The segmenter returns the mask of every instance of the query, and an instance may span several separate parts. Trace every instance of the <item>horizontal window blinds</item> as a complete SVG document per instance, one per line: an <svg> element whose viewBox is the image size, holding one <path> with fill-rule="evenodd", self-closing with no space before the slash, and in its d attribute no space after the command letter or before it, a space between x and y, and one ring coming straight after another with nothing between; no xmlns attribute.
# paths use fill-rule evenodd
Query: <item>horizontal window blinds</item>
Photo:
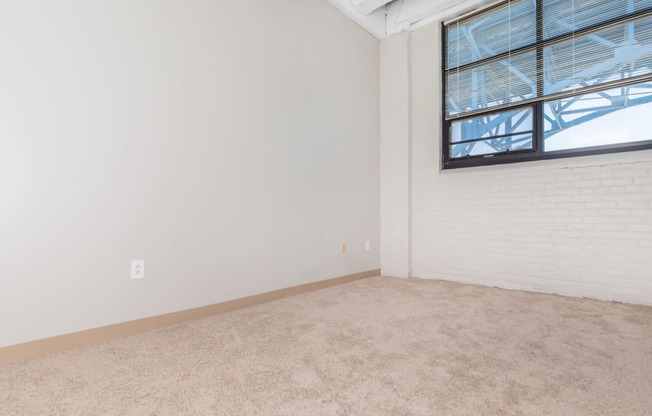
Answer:
<svg viewBox="0 0 652 416"><path fill-rule="evenodd" d="M534 0L523 0L510 2L464 20L450 23L447 28L448 51L447 68L453 68L496 56L506 52L536 43L536 5Z"/></svg>
<svg viewBox="0 0 652 416"><path fill-rule="evenodd" d="M652 7L652 0L541 0L543 9L543 39L549 39L564 35L571 34L576 31L620 19L625 16L644 11Z"/></svg>
<svg viewBox="0 0 652 416"><path fill-rule="evenodd" d="M445 27L446 42L445 69L446 97L445 114L447 119L451 119L513 106L546 98L550 99L652 78L652 0L538 0L510 0L479 13L450 22Z"/></svg>

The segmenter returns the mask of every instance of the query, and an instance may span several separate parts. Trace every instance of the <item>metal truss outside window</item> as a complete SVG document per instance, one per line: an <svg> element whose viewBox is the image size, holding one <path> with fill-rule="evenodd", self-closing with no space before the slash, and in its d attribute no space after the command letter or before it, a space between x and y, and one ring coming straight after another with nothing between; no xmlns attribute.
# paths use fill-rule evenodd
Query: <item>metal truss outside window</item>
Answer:
<svg viewBox="0 0 652 416"><path fill-rule="evenodd" d="M652 148L652 133L647 126L652 110L652 0L506 0L443 24L444 123L442 161L444 169Z"/></svg>

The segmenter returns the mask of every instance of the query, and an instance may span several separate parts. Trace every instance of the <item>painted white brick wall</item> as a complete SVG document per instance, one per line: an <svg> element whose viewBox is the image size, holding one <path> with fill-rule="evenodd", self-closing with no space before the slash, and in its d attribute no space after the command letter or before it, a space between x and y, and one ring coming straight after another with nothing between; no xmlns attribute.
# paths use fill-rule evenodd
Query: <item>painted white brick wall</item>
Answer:
<svg viewBox="0 0 652 416"><path fill-rule="evenodd" d="M410 188L409 105L409 90L407 82L409 78L409 67L407 33L401 33L381 43L380 54L381 105L381 266L383 274L398 277L409 277L410 217Z"/></svg>
<svg viewBox="0 0 652 416"><path fill-rule="evenodd" d="M477 168L440 171L441 109L439 25L433 24L413 32L408 39L411 76L404 84L411 86L411 135L403 139L411 144L411 250L407 253L414 277L448 280L508 288L652 305L652 151L645 151ZM382 262L384 268L391 268L386 257Z"/></svg>

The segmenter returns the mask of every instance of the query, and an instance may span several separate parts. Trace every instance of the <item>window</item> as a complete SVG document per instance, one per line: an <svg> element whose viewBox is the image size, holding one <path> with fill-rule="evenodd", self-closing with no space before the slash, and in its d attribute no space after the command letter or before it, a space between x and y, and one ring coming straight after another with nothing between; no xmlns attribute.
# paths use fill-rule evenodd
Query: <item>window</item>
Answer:
<svg viewBox="0 0 652 416"><path fill-rule="evenodd" d="M444 101L443 168L453 168L652 148L652 131L646 126L652 115L652 0L507 0L444 24Z"/></svg>

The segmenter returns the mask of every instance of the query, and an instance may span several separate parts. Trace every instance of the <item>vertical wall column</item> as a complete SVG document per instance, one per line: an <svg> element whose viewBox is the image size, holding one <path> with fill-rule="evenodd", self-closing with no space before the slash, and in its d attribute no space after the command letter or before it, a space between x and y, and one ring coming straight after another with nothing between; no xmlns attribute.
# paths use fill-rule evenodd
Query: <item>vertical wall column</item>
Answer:
<svg viewBox="0 0 652 416"><path fill-rule="evenodd" d="M410 277L411 273L411 211L411 186L410 181L411 159L410 130L410 97L409 32L400 32L381 42L380 51L381 111L381 266L383 275L401 277Z"/></svg>

